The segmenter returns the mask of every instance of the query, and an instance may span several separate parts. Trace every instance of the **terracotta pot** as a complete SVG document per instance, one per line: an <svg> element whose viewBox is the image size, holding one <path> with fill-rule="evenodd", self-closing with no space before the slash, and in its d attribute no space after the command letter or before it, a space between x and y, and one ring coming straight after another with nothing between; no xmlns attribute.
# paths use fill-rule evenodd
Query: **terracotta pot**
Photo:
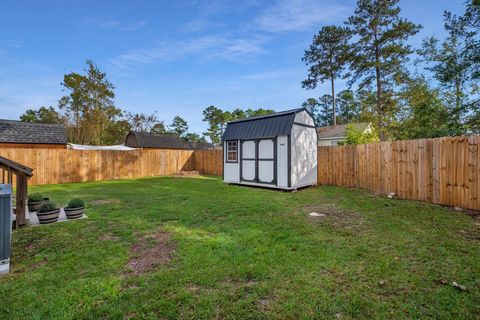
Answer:
<svg viewBox="0 0 480 320"><path fill-rule="evenodd" d="M45 212L37 212L37 216L40 223L41 224L46 224L56 222L58 219L60 211L60 209L56 209L56 210Z"/></svg>
<svg viewBox="0 0 480 320"><path fill-rule="evenodd" d="M66 207L64 209L67 219L76 219L82 217L82 216L84 213L84 207L74 208L70 208Z"/></svg>

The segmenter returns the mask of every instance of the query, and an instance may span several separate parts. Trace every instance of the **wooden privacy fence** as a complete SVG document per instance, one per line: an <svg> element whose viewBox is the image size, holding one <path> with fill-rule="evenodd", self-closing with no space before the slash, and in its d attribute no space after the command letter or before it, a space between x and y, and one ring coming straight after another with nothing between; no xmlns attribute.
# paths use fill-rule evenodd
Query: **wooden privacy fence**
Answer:
<svg viewBox="0 0 480 320"><path fill-rule="evenodd" d="M22 149L14 148L10 149L0 148L0 156L20 163L33 169L34 176L29 180L30 185L41 184L53 184L73 182L95 181L150 176L159 176L172 174L182 170L194 170L194 151L184 150L139 149L132 151L112 151L90 150L86 151L61 149Z"/></svg>
<svg viewBox="0 0 480 320"><path fill-rule="evenodd" d="M318 147L318 184L333 185L361 188L384 194L395 193L401 198L426 201L439 204L455 206L469 209L480 210L480 154L478 150L479 136L472 136L388 142L364 145L328 147ZM34 169L34 176L29 180L29 184L51 184L72 182L93 181L150 176L159 176L172 174L182 170L196 170L203 174L222 175L222 150L176 150L142 149L131 151L86 151L55 149L12 149L0 148L0 155Z"/></svg>
<svg viewBox="0 0 480 320"><path fill-rule="evenodd" d="M222 150L198 150L194 152L194 168L201 173L222 176L223 172Z"/></svg>
<svg viewBox="0 0 480 320"><path fill-rule="evenodd" d="M387 142L364 145L328 147L318 147L318 184L325 184L361 188L384 194L395 193L400 198L424 201L476 210L480 209L479 194L480 190L479 183L480 172L478 145L479 139L478 135L468 137L456 137Z"/></svg>

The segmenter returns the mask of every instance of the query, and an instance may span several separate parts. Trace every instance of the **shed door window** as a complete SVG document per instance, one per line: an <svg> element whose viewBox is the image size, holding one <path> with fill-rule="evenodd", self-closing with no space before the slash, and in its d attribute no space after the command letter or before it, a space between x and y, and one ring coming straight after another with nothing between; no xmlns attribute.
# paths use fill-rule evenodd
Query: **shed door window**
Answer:
<svg viewBox="0 0 480 320"><path fill-rule="evenodd" d="M237 141L228 141L227 144L227 162L237 162L238 149L237 145Z"/></svg>

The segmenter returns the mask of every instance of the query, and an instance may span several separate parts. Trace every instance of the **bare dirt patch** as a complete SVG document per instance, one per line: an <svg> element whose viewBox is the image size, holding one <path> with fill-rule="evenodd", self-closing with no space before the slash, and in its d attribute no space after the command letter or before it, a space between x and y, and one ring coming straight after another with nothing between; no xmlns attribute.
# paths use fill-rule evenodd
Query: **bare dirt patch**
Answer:
<svg viewBox="0 0 480 320"><path fill-rule="evenodd" d="M363 226L365 222L363 217L359 214L355 212L349 211L339 208L333 204L324 204L320 205L313 205L305 206L303 210L307 215L308 219L313 223L327 223L339 228L357 230ZM316 212L320 216L308 216L308 213Z"/></svg>
<svg viewBox="0 0 480 320"><path fill-rule="evenodd" d="M252 279L244 279L246 280L240 279L234 279L228 278L221 282L220 285L223 287L243 288L249 288L254 286L258 283Z"/></svg>
<svg viewBox="0 0 480 320"><path fill-rule="evenodd" d="M171 259L171 255L174 251L176 246L172 243L170 234L166 232L155 232L147 235L141 238L136 244L132 246L131 251L132 251L131 258L128 263L128 266L131 270L133 274L137 275L149 272L155 269L159 266L167 264Z"/></svg>
<svg viewBox="0 0 480 320"><path fill-rule="evenodd" d="M476 230L475 231L471 230L466 230L462 229L458 231L460 232L460 234L465 238L469 240L475 241L479 241L480 239L480 231Z"/></svg>
<svg viewBox="0 0 480 320"><path fill-rule="evenodd" d="M109 234L105 234L100 237L100 240L105 241L115 241L119 240L119 237L115 235Z"/></svg>
<svg viewBox="0 0 480 320"><path fill-rule="evenodd" d="M173 177L195 177L200 176L200 175L198 171L181 171L174 174L173 173Z"/></svg>

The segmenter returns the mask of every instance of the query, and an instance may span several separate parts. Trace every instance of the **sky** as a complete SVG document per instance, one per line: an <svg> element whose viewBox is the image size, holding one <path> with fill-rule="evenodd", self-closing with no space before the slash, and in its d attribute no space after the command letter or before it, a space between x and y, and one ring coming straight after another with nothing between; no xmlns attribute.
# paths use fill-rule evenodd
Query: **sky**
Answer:
<svg viewBox="0 0 480 320"><path fill-rule="evenodd" d="M300 82L307 77L307 68L301 59L313 37L323 25L342 24L355 10L355 1L339 0L279 0L273 1L247 0L107 1L2 0L0 4L0 119L17 119L26 109L57 105L63 93L61 84L64 73L83 72L86 59L92 59L115 86L115 102L119 108L133 112L156 113L168 125L176 114L187 120L191 132L203 133L208 125L202 121L202 111L211 104L228 111L237 108L267 108L279 111L299 107L308 98L321 96L330 90L327 82L314 90L304 90ZM440 37L444 34L442 16L444 9L460 14L464 11L463 0L400 0L401 16L424 27L410 42L417 47L426 36L435 35ZM338 82L338 89L345 88L345 83Z"/></svg>

